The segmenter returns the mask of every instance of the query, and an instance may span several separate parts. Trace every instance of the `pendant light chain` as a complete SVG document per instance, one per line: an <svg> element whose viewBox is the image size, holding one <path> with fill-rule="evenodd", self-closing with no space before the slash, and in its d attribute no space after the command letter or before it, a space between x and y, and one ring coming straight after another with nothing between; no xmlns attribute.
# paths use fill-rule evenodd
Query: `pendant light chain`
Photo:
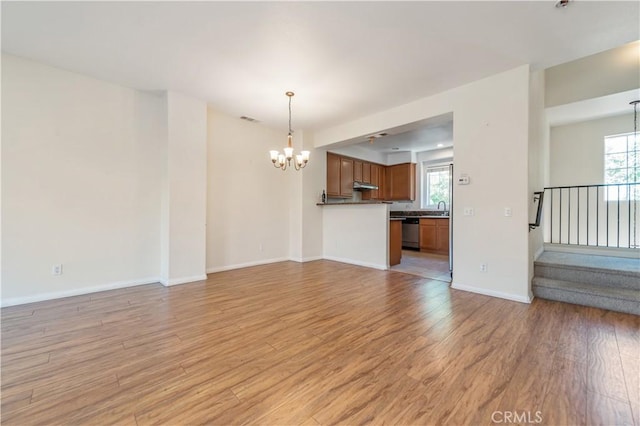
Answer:
<svg viewBox="0 0 640 426"><path fill-rule="evenodd" d="M292 114L291 109L292 96L289 96L289 130L289 134L290 136L292 132L291 117Z"/></svg>

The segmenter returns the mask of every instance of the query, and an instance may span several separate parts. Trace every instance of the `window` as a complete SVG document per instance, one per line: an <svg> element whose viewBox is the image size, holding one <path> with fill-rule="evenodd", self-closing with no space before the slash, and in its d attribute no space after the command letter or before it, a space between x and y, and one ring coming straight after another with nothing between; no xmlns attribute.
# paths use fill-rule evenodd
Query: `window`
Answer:
<svg viewBox="0 0 640 426"><path fill-rule="evenodd" d="M636 140L633 133L629 133L620 135L606 136L604 142L604 184L622 184L640 182L640 141ZM628 200L630 194L632 200L638 199L638 186L631 186L629 189L625 186L615 186L607 188L607 200Z"/></svg>
<svg viewBox="0 0 640 426"><path fill-rule="evenodd" d="M435 208L441 200L446 203L446 208L448 209L450 205L450 175L450 169L448 165L445 166L429 167L423 163L422 172L422 187L421 208Z"/></svg>

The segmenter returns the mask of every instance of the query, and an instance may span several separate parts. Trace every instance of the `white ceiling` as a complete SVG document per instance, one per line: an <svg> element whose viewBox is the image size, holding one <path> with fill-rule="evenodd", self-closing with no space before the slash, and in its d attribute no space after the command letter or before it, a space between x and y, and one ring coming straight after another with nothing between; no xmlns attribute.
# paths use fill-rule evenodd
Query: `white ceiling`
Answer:
<svg viewBox="0 0 640 426"><path fill-rule="evenodd" d="M272 127L287 127L287 89L297 92L293 100L293 128L319 129L384 110L458 86L524 64L540 69L606 50L640 38L639 2L575 1L566 9L555 9L554 1L440 2L2 2L2 49L6 52L142 90L176 90L205 100L211 105L232 115L253 117Z"/></svg>

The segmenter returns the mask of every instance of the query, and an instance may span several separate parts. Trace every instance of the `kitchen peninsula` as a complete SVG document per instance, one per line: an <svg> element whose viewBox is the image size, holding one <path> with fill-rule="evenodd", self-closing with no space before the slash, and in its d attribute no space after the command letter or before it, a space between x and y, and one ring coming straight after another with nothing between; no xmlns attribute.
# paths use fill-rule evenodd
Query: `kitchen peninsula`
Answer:
<svg viewBox="0 0 640 426"><path fill-rule="evenodd" d="M317 204L323 207L323 246L324 258L331 260L384 270L389 269L389 207L390 203L381 201L368 201L363 202L321 203Z"/></svg>
<svg viewBox="0 0 640 426"><path fill-rule="evenodd" d="M416 164L411 162L389 165L380 164L339 154L327 152L326 189L327 202L317 204L323 207L323 258L332 260L385 270L391 266L400 263L402 251L402 222L390 219L389 210L393 201L410 201L415 199L416 185Z"/></svg>

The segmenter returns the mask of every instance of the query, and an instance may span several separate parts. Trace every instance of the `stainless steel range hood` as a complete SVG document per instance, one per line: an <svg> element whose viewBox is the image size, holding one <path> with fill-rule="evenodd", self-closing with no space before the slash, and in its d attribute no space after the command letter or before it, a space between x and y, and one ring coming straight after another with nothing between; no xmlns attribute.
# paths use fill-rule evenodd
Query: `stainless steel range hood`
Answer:
<svg viewBox="0 0 640 426"><path fill-rule="evenodd" d="M366 190L377 190L379 189L377 185L374 185L370 183L354 181L353 185L353 189L361 191Z"/></svg>

